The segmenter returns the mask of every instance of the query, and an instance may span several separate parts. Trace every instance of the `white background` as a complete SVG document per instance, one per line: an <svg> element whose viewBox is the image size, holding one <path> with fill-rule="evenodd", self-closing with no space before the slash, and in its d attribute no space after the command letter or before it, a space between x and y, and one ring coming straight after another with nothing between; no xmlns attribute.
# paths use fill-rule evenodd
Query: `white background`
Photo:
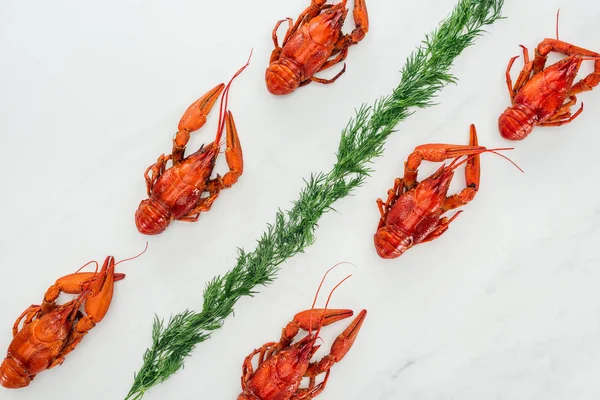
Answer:
<svg viewBox="0 0 600 400"><path fill-rule="evenodd" d="M311 172L327 171L333 163L341 131L357 107L390 93L400 80L399 71L410 52L451 10L455 1L367 1L372 28L362 43L349 50L347 73L333 85L311 84L286 97L274 97L265 90L264 73L272 49L271 30L278 19L297 16L309 1L123 1L81 2L56 0L51 2L3 1L0 14L0 145L3 169L0 202L0 324L0 344L7 349L14 320L28 305L40 302L47 286L93 258L101 262L109 254L120 260L140 252L149 239L149 249L141 258L118 266L128 277L117 284L110 312L60 367L41 373L27 389L0 391L1 399L122 399L127 393L150 340L153 315L166 318L187 308L200 310L204 283L234 267L237 246L250 251L279 207L288 209ZM537 128L525 141L509 143L498 136L497 117L509 103L504 74L509 58L521 54L519 43L533 49L543 38L554 36L556 10L561 7L561 39L593 50L600 51L600 7L595 0L507 1L502 14L509 18L497 22L457 59L452 70L460 82L443 90L435 107L420 111L399 125L367 183L320 220L317 243L285 263L277 281L254 298L242 298L224 327L186 359L186 368L147 394L146 399L234 399L240 391L241 364L245 356L263 343L278 339L282 328L296 312L309 307L322 274L338 261L351 261L358 266L340 266L323 287L325 292L349 272L355 275L335 293L331 306L370 311L352 351L333 371L323 399L581 399L600 398L600 302L598 169L600 89L580 95L587 108L574 123L558 128ZM229 103L236 120L245 157L245 173L234 187L222 193L211 211L194 224L178 222L158 237L144 237L136 231L133 216L138 203L146 196L143 172L161 153L168 153L180 116L192 101L233 74L245 61L252 47L255 51L249 68L233 84ZM481 144L492 147L516 146L508 155L526 171L522 174L499 156L482 155L481 191L441 239L415 247L397 260L382 260L376 255L372 239L379 217L375 199L384 196L402 170L402 163L415 146L429 142L467 143L469 123L477 126ZM193 135L190 150L213 139L218 115L216 107L203 130ZM323 355L348 322L341 322L323 330ZM456 192L464 183L461 168L451 187ZM422 170L422 177L440 166L428 164ZM514 77L523 65L521 57L515 64ZM216 169L225 172L223 156ZM344 31L354 27L350 17Z"/></svg>

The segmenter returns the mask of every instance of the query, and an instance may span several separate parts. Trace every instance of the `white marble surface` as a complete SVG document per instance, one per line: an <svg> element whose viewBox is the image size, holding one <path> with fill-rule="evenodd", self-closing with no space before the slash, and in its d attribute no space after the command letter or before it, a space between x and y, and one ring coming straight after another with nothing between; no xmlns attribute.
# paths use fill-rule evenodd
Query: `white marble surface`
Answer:
<svg viewBox="0 0 600 400"><path fill-rule="evenodd" d="M60 367L40 374L29 388L16 391L0 390L0 399L123 399L149 343L153 314L165 317L188 308L199 309L205 282L233 267L238 245L250 250L279 206L287 209L311 172L330 169L341 131L357 106L389 92L396 84L406 56L450 11L455 1L368 1L372 28L364 41L349 52L347 73L334 86L311 85L281 99L267 94L263 77L272 47L270 32L277 19L298 14L308 2L254 1L167 1L41 2L4 0L0 14L0 142L3 169L0 202L0 300L0 344L4 350L10 342L12 323L25 307L40 301L47 287L89 260L114 255L118 260L138 253L149 238L149 251L135 262L119 265L128 278L118 283L110 312ZM355 275L335 293L331 306L370 311L353 349L334 370L323 399L591 400L600 398L600 268L596 245L600 239L600 209L597 171L600 116L600 89L580 96L587 108L574 123L558 128L538 128L524 142L508 143L497 134L496 119L509 102L503 76L509 58L520 53L519 43L533 48L545 37L553 37L555 12L561 6L561 38L584 47L600 50L600 5L595 0L506 1L505 16L457 60L452 71L460 82L443 90L436 107L419 111L399 126L368 182L321 220L317 243L285 264L276 283L237 303L236 314L187 360L185 369L148 393L145 399L234 399L239 392L242 359L255 347L278 338L281 329L296 312L309 307L322 273L341 260L357 264L338 268L325 285L325 291L349 272ZM229 105L235 115L245 155L245 172L237 185L224 193L197 224L176 223L159 237L144 238L134 227L133 214L145 191L142 172L160 153L167 152L180 115L192 101L242 66L252 46L255 52L250 66L233 86ZM371 244L378 217L375 199L383 196L402 170L402 162L416 145L431 142L467 143L469 123L476 123L483 146L516 146L508 155L525 170L525 175L494 154L482 156L481 191L441 239L418 246L396 260L381 260ZM191 149L212 139L217 119L214 112L205 128L193 137ZM324 330L325 349L346 324L342 322ZM459 174L451 187L457 191L464 182ZM422 172L431 173L438 165L427 165Z"/></svg>

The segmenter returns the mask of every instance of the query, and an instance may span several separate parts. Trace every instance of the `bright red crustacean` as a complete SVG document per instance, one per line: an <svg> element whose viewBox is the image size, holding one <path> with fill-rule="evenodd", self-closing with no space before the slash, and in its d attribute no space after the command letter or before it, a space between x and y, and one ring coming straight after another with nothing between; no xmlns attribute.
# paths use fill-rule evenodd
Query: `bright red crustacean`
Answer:
<svg viewBox="0 0 600 400"><path fill-rule="evenodd" d="M13 339L8 348L7 355L0 366L0 385L6 388L15 389L28 386L38 373L62 364L66 356L73 351L87 333L92 329L105 317L113 297L114 283L125 278L125 274L113 272L117 264L111 255L105 259L101 272L77 272L58 279L47 291L41 305L31 305L16 320L13 327ZM78 297L62 305L57 305L56 301L61 293L78 294ZM79 310L83 304L85 315ZM24 318L23 327L18 328Z"/></svg>
<svg viewBox="0 0 600 400"><path fill-rule="evenodd" d="M600 54L569 44L558 39L558 13L557 16L557 39L544 39L536 48L534 61L530 61L527 47L522 46L525 64L513 88L510 72L513 64L518 56L513 57L509 62L506 72L506 80L512 104L499 116L498 125L501 136L510 140L521 140L528 136L536 126L558 126L569 123L575 119L583 110L583 102L577 112L572 115L570 110L572 106L576 104L576 95L582 92L591 90L600 83ZM584 60L595 60L593 72L574 85L574 81L581 65ZM569 57L547 67L545 65L548 56L551 51L565 54Z"/></svg>
<svg viewBox="0 0 600 400"><path fill-rule="evenodd" d="M508 148L496 149L488 149L478 144L475 126L470 127L470 145L435 144L418 145L405 162L404 177L396 179L393 189L389 189L387 201L377 200L381 216L374 238L375 249L380 257L389 259L398 257L415 245L436 239L448 229L449 225L462 211L458 212L449 219L441 216L446 212L466 204L474 198L479 188L480 178L480 162L479 155L486 152L495 152L501 150L513 150ZM444 163L433 175L417 183L418 168L422 161L441 162L451 158L455 159L447 167ZM460 193L447 197L447 193L456 168L466 162L465 172L466 186Z"/></svg>
<svg viewBox="0 0 600 400"><path fill-rule="evenodd" d="M201 212L209 211L221 190L232 186L243 173L243 156L241 146L232 114L227 108L227 97L231 83L249 64L250 60L233 76L227 86L221 83L192 104L186 111L179 122L178 131L173 139L173 147L172 154L167 156L161 154L156 163L147 168L144 174L147 188L148 199L141 201L135 214L135 222L139 232L148 235L160 234L175 220L196 222ZM215 140L207 145L203 145L198 151L184 157L185 148L190 138L190 133L199 129L205 124L207 115L222 92L220 113L217 132ZM221 146L220 140L224 127L226 127L226 147L225 154L229 171L222 177L218 175L210 180ZM169 159L173 162L171 168L165 168ZM205 191L208 197L201 197Z"/></svg>
<svg viewBox="0 0 600 400"><path fill-rule="evenodd" d="M275 47L270 58L270 64L266 70L265 75L266 84L270 93L277 95L289 94L299 87L314 82L326 84L332 83L345 72L345 66L337 75L330 79L316 78L315 74L341 62L347 57L349 47L356 44L363 39L368 30L368 14L364 0L355 0L353 15L356 27L350 34L344 35L342 29L348 10L346 6L347 0L335 5L325 4L327 0L312 0L311 5L303 11L293 26L291 17L284 20L278 21L273 31L272 36ZM281 24L287 19L289 26L281 48L278 43L277 31ZM337 56L330 60L331 56Z"/></svg>
<svg viewBox="0 0 600 400"><path fill-rule="evenodd" d="M367 311L363 309L346 330L336 338L331 348L330 353L317 362L309 362L320 346L315 344L322 326L326 326L349 317L353 315L353 311L344 309L334 310L326 310L332 293L343 281L331 291L324 309L314 309L315 302L311 309L296 314L293 320L283 329L280 341L267 343L247 356L243 364L241 383L243 392L238 396L237 400L278 400L313 399L323 391L329 378L331 368L345 356L352 346L366 317ZM293 338L302 330L308 331L308 335L292 345ZM301 382L304 377L308 377L310 381L308 387L300 388ZM252 359L259 354L258 365L255 371L252 363ZM316 384L316 376L326 373L322 382ZM318 328L313 334L313 320ZM331 268L325 275L324 280Z"/></svg>

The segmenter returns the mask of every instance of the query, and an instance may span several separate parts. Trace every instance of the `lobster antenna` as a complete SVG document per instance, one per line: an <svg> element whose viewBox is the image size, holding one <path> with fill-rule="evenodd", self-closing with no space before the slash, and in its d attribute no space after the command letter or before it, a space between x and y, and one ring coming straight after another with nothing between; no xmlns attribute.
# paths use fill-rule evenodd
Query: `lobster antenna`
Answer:
<svg viewBox="0 0 600 400"><path fill-rule="evenodd" d="M146 241L146 245L143 251L135 256L121 260L113 265L115 265L115 266L123 262L132 260L137 258L144 254L148 248L148 241Z"/></svg>
<svg viewBox="0 0 600 400"><path fill-rule="evenodd" d="M560 9L557 10L556 19L556 39L559 40L559 19Z"/></svg>
<svg viewBox="0 0 600 400"><path fill-rule="evenodd" d="M76 273L80 272L82 269L91 264L94 263L96 264L96 272L97 270L99 266L98 267L98 262L93 260L85 264L81 267L74 273Z"/></svg>
<svg viewBox="0 0 600 400"><path fill-rule="evenodd" d="M483 153L490 152L499 156L507 160L513 164L519 170L524 173L524 170L519 167L516 163L506 156L502 154L498 153L498 151L508 150L512 150L515 148L496 148L494 149L487 149L478 154L470 155L468 156L463 160L456 164L453 163L457 160L455 160L450 164L449 168L454 169L458 168L461 165L465 163L476 156Z"/></svg>
<svg viewBox="0 0 600 400"><path fill-rule="evenodd" d="M333 293L336 289L348 279L353 275L351 274L347 276L334 287L331 291L328 297L326 304L325 303L324 314L327 310L327 308ZM319 327L319 328L315 334L315 335L317 338L319 334L322 327L322 321Z"/></svg>
<svg viewBox="0 0 600 400"><path fill-rule="evenodd" d="M348 264L352 265L356 267L356 265L352 263L345 261L343 261L336 264L327 271L324 275L322 279L315 295L314 300L312 304L311 309L314 309L320 290L329 272L331 271L338 266L345 263Z"/></svg>
<svg viewBox="0 0 600 400"><path fill-rule="evenodd" d="M501 149L490 149L486 151L489 152L490 152L499 156L505 159L515 166L517 169L523 173L524 173L524 170L518 166L515 162L508 157L502 154L497 152L497 151L502 150L507 150L505 149L499 148Z"/></svg>
<svg viewBox="0 0 600 400"><path fill-rule="evenodd" d="M338 266L345 263L356 266L356 265L349 262L339 262L329 269L324 275L319 285L312 304L309 325L309 332L313 331L312 330L312 309L313 311L320 291L325 279L330 271L331 271Z"/></svg>
<svg viewBox="0 0 600 400"><path fill-rule="evenodd" d="M226 113L227 108L228 96L230 87L234 79L240 75L245 69L249 64L252 56L253 50L252 48L249 57L245 65L243 66L235 73L226 86L221 97L220 107L218 128L217 135L215 142L219 142L225 125L224 116L225 111Z"/></svg>

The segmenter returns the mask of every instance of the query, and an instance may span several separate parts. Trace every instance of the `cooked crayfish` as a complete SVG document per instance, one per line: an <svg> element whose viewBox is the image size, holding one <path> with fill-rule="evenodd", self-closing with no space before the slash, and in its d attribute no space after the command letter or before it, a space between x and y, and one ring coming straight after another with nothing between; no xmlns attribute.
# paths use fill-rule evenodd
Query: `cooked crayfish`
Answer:
<svg viewBox="0 0 600 400"><path fill-rule="evenodd" d="M163 232L173 220L196 222L199 218L200 213L209 211L221 190L232 186L243 173L243 156L241 146L232 114L227 108L228 94L232 81L249 65L250 57L247 63L235 74L226 86L222 82L192 104L186 111L179 122L178 130L173 139L172 153L166 157L163 153L156 163L147 168L144 174L149 198L141 201L135 214L135 223L140 233L151 235ZM218 127L216 137L213 142L203 146L196 152L184 157L185 148L190 138L190 133L200 129L205 123L209 112L222 92ZM220 140L224 126L226 126L226 147L225 154L229 171L222 177L217 174L216 178L210 180L221 146ZM166 164L170 159L173 165L166 169ZM201 197L205 191L208 197Z"/></svg>
<svg viewBox="0 0 600 400"><path fill-rule="evenodd" d="M388 197L385 203L380 199L376 199L381 216L377 230L374 236L374 242L377 253L383 258L396 258L415 245L436 239L448 229L449 225L463 210L459 211L449 219L441 216L448 211L464 205L473 200L479 188L480 178L480 154L490 152L500 155L496 151L513 149L509 148L489 149L478 145L478 141L475 126L470 126L470 145L436 144L427 144L416 147L405 162L404 177L396 179L393 189L388 190ZM465 172L466 186L460 193L447 197L447 193L456 168L466 162ZM423 160L433 162L442 162L451 158L455 159L447 166L444 164L432 175L421 182L417 182L418 168Z"/></svg>
<svg viewBox="0 0 600 400"><path fill-rule="evenodd" d="M91 263L98 265L96 261L90 262L74 273L60 278L47 290L41 305L31 305L16 320L13 327L13 339L8 348L7 355L0 367L0 384L7 388L14 389L28 386L38 373L61 365L68 354L73 351L87 333L105 317L113 297L114 283L125 278L125 274L113 272L117 264L112 256L108 256L99 272L78 272ZM78 294L77 298L57 306L56 301L61 293ZM83 304L85 315L79 310ZM19 329L22 320L24 325ZM140 255L120 262L133 259Z"/></svg>
<svg viewBox="0 0 600 400"><path fill-rule="evenodd" d="M238 400L272 400L313 399L323 391L328 380L331 368L345 356L352 346L366 317L367 311L363 309L343 333L338 336L332 345L330 353L317 362L309 362L321 345L315 345L322 327L352 316L354 311L345 309L327 310L327 306L332 293L343 281L331 291L325 309L314 309L315 302L311 309L298 313L282 330L282 335L279 342L270 342L255 350L247 356L243 364L241 383L243 392L238 396ZM292 345L292 342L301 329L308 332L307 336ZM300 388L301 380L307 376L310 380L307 388ZM258 353L259 357L257 369L253 369L252 360ZM326 373L323 381L316 385L316 376ZM312 333L314 325L318 326L316 333Z"/></svg>
<svg viewBox="0 0 600 400"><path fill-rule="evenodd" d="M348 10L346 6L347 0L343 0L336 5L326 4L326 0L311 0L311 5L305 9L294 24L291 18L278 21L272 33L272 38L275 46L270 59L270 64L266 70L265 77L267 87L270 93L277 95L289 94L299 87L314 82L329 84L335 82L345 71L345 64L341 71L331 79L326 79L315 77L316 73L329 68L345 60L347 56L349 47L356 44L364 38L368 30L368 16L365 0L355 0L353 15L356 27L350 34L343 34L342 29ZM287 20L289 26L281 47L278 42L277 31L281 24Z"/></svg>
<svg viewBox="0 0 600 400"><path fill-rule="evenodd" d="M600 54L570 44L558 39L558 13L557 16L557 39L546 38L536 48L534 61L530 61L527 47L521 45L523 50L524 66L513 88L510 72L513 64L519 55L510 59L506 72L506 80L512 104L499 116L498 125L501 136L510 140L522 140L530 134L535 126L558 126L569 123L575 119L583 110L583 102L575 114L571 114L570 108L577 103L576 95L582 92L591 90L600 83ZM594 71L574 85L574 81L581 65L584 60L595 60ZM568 57L556 63L546 67L547 56L553 51L567 55Z"/></svg>

